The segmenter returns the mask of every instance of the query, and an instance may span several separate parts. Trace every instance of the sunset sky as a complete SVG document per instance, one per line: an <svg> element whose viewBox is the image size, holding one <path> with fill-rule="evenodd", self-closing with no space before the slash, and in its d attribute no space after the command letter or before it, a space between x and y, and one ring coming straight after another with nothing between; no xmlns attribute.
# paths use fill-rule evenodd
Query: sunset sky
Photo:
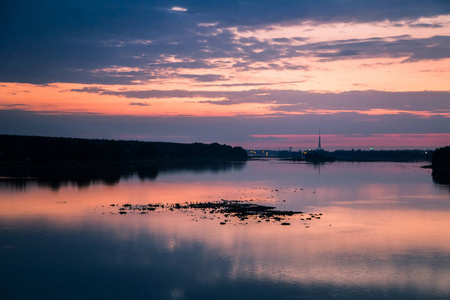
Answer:
<svg viewBox="0 0 450 300"><path fill-rule="evenodd" d="M394 149L414 148L427 149L450 145L450 1L394 0L319 0L309 1L287 0L198 0L182 1L104 0L93 1L16 0L0 2L0 134L11 134L182 142L224 143L249 149L286 149L291 146L295 150L316 147L319 128L322 135L322 147L328 150L357 148Z"/></svg>

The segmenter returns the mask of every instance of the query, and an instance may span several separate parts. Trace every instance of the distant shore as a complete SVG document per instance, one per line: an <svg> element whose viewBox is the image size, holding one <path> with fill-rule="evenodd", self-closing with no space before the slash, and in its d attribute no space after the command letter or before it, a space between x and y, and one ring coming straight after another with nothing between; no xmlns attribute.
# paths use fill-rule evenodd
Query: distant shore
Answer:
<svg viewBox="0 0 450 300"><path fill-rule="evenodd" d="M107 184L116 184L121 178L135 175L144 180L154 180L162 170L179 169L198 171L216 171L242 168L247 160L247 155L244 149L216 143L210 144L195 143L191 144L111 140L65 138L27 136L0 135L0 179L5 180L17 187L25 186L28 179L36 180L40 184L56 189L65 184L70 183L80 186L87 186L98 180Z"/></svg>
<svg viewBox="0 0 450 300"><path fill-rule="evenodd" d="M431 162L434 150L423 151L425 150L344 150L328 151L321 149L316 149L314 150L300 151L296 152L290 151L278 151L256 150L249 150L248 154L250 158L263 157L274 157L286 160L311 162L316 163L339 161L358 162L417 162L415 161Z"/></svg>
<svg viewBox="0 0 450 300"><path fill-rule="evenodd" d="M247 160L246 151L242 148L214 143L210 144L196 143L186 144L178 143L111 140L50 137L33 136L0 135L0 165L4 166L24 168L29 167L35 168L52 166L53 167L70 168L93 167L105 165L128 165L153 164L175 162L210 162L243 161Z"/></svg>

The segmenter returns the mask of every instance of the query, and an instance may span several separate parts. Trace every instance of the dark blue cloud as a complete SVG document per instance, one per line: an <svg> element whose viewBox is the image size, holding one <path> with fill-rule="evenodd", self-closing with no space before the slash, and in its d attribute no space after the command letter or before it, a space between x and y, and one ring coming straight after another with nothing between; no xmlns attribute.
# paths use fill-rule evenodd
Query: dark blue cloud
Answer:
<svg viewBox="0 0 450 300"><path fill-rule="evenodd" d="M381 38L343 41L333 41L307 45L298 48L306 48L313 52L318 57L323 57L325 61L341 59L358 56L362 58L373 57L408 57L405 61L411 62L426 59L441 59L450 57L450 36L436 36L428 38L413 38L409 36L401 36L397 37L390 37L390 40ZM322 50L334 51L333 52L321 53Z"/></svg>

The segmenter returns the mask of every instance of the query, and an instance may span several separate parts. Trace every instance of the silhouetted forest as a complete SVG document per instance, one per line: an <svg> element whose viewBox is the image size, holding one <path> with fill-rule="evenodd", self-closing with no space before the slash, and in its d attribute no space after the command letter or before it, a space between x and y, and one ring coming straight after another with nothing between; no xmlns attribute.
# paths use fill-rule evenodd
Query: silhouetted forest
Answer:
<svg viewBox="0 0 450 300"><path fill-rule="evenodd" d="M377 161L392 162L403 162L426 161L431 161L433 153L433 150L351 150L344 150L328 151L320 149L310 150L304 152L300 151L297 152L283 151L249 150L250 157L264 157L268 156L273 157L277 157L285 159L291 159L295 161L328 162L337 161L350 161L373 162Z"/></svg>
<svg viewBox="0 0 450 300"><path fill-rule="evenodd" d="M450 168L450 146L446 146L446 147L436 149L433 154L432 161L432 165L438 167L436 166L441 166L445 167Z"/></svg>
<svg viewBox="0 0 450 300"><path fill-rule="evenodd" d="M432 156L433 151L411 150L372 150L368 151L356 150L336 150L330 154L338 160L349 161L385 161L402 162L430 160Z"/></svg>
<svg viewBox="0 0 450 300"><path fill-rule="evenodd" d="M450 145L445 147L436 149L433 154L432 161L432 172L433 180L439 183L446 184L450 184Z"/></svg>
<svg viewBox="0 0 450 300"><path fill-rule="evenodd" d="M220 161L239 160L247 160L246 151L240 147L233 147L216 143L210 144L195 143L191 144L156 142L90 139L47 137L7 135L0 135L0 163L18 163L36 165L66 165L89 164L132 163L190 160Z"/></svg>

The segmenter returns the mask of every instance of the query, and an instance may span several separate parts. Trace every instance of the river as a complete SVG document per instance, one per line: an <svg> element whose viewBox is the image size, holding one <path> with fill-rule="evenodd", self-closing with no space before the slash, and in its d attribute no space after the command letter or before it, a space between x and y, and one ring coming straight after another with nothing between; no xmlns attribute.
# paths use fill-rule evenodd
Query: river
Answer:
<svg viewBox="0 0 450 300"><path fill-rule="evenodd" d="M433 182L430 170L419 168L424 163L337 162L318 165L261 158L244 163L201 166L183 166L159 168L150 172L130 172L107 180L100 178L54 180L0 178L0 299L47 299L351 299L450 299L450 187ZM177 203L214 202L231 200L274 207L278 210L300 212L280 220L270 218L266 220L253 216L242 218L215 211L194 208L173 209ZM150 203L157 209L141 210Z"/></svg>

